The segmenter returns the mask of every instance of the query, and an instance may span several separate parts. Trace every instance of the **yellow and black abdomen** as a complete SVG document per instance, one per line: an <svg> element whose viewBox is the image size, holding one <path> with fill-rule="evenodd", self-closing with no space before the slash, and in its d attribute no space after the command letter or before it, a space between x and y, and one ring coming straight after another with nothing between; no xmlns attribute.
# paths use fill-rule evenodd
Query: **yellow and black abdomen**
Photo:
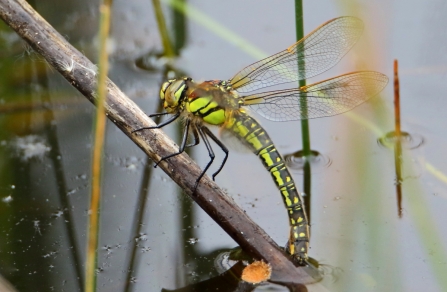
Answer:
<svg viewBox="0 0 447 292"><path fill-rule="evenodd" d="M291 228L289 242L289 252L293 255L298 254L299 260L304 261L307 259L307 255L309 236L309 230L307 217L304 208L303 201L296 187L292 177L285 164L285 162L277 150L267 133L257 121L242 111L238 111L226 124L226 128L232 132L261 159L265 167L271 174L275 183L280 191L289 216Z"/></svg>

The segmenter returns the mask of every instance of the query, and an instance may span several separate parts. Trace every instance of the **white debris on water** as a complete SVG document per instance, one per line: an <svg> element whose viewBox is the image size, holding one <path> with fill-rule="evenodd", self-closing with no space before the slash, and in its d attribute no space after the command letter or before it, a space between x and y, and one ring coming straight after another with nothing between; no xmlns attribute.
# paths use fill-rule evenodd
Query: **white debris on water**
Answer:
<svg viewBox="0 0 447 292"><path fill-rule="evenodd" d="M44 143L46 142L42 137L35 135L29 135L27 136L14 138L16 139L11 142L12 147L13 147L17 150L17 154L22 160L27 161L33 158L43 159L46 153L50 151L51 147L48 146Z"/></svg>
<svg viewBox="0 0 447 292"><path fill-rule="evenodd" d="M7 203L9 203L13 201L13 199L11 195L7 196L2 198L2 202Z"/></svg>

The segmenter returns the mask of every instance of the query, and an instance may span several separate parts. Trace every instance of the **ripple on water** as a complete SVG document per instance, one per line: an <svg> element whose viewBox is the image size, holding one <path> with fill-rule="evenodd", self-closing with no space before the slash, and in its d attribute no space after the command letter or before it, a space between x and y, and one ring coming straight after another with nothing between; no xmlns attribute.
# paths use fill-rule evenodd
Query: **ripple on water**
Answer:
<svg viewBox="0 0 447 292"><path fill-rule="evenodd" d="M284 157L286 164L290 170L296 172L301 173L307 160L310 164L312 173L318 172L328 167L332 164L332 160L327 156L322 154L315 150L311 150L311 155L306 157L300 149L299 151L289 154L285 155Z"/></svg>
<svg viewBox="0 0 447 292"><path fill-rule="evenodd" d="M388 148L393 148L398 139L400 139L401 144L403 148L410 149L415 149L423 145L424 143L424 139L421 135L417 134L410 134L406 132L401 132L401 133L400 137L397 136L395 131L390 131L392 132L389 132L384 136L378 139L377 141L379 145L380 146Z"/></svg>

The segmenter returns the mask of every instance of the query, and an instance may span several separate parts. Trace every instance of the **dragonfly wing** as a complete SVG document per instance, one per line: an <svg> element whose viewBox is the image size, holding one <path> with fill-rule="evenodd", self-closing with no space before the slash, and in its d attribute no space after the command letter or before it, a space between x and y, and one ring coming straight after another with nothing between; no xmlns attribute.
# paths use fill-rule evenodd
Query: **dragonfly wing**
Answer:
<svg viewBox="0 0 447 292"><path fill-rule="evenodd" d="M388 82L388 77L382 73L371 71L359 71L342 75L316 83L299 88L266 92L243 97L244 105L249 105L251 108L262 116L273 121L288 121L323 117L336 115L350 110L364 102L371 97L381 92ZM307 110L300 100L305 99L307 103Z"/></svg>
<svg viewBox="0 0 447 292"><path fill-rule="evenodd" d="M327 70L335 65L350 49L358 39L363 30L363 23L360 19L353 17L340 17L326 22L293 45L285 50L250 65L238 72L230 81L234 89L240 92L251 92L263 88L280 84L306 79L317 75Z"/></svg>

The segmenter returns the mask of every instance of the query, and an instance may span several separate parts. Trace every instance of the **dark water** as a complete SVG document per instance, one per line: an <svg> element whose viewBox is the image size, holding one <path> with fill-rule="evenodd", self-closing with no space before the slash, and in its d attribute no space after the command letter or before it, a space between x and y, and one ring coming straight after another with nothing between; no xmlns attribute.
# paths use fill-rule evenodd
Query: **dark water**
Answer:
<svg viewBox="0 0 447 292"><path fill-rule="evenodd" d="M312 234L310 255L321 263L326 274L322 283L307 287L312 291L439 291L447 289L447 229L446 225L447 195L445 117L443 110L447 105L443 93L447 91L447 39L445 35L445 4L441 1L409 1L392 3L388 1L337 3L331 1L305 2L305 31L309 32L325 21L341 15L355 15L365 22L365 32L360 41L338 66L312 81L316 81L350 71L367 69L380 71L392 77L392 60L398 57L400 66L402 130L423 137L424 144L415 149L404 149L402 186L403 198L403 217L399 219L396 207L393 151L379 146L376 139L393 130L392 84L378 97L345 115L311 121L311 146L332 162L312 175ZM90 183L93 107L8 28L2 24L0 28L0 102L2 130L0 134L0 273L20 291L82 291ZM232 239L180 191L161 170L151 168L142 152L110 122L106 142L98 267L98 291L156 291L179 288L215 276L214 260L220 252L237 246ZM187 40L174 66L197 80L226 79L262 55L276 53L292 44L295 36L293 2L247 1L190 1L195 16L186 19ZM134 65L140 57L161 52L162 48L151 1L114 1L110 78L149 114L157 110L159 85L162 79L163 60L155 61L153 70L144 70ZM268 174L254 155L231 150L229 161L216 180L241 207L282 246L288 237L287 217L280 196ZM97 3L90 1L40 1L35 8L65 37L96 63L98 15ZM282 154L293 153L301 148L299 123L272 123L259 118ZM192 151L193 157L204 167L208 157L202 144ZM147 195L142 224L136 226L135 217L142 205L140 194ZM168 5L162 4L170 26L174 21ZM178 137L178 129L174 126L164 129L174 138ZM294 173L298 187L302 184L301 173ZM234 35L226 36L218 25ZM218 160L224 156L216 150Z"/></svg>

